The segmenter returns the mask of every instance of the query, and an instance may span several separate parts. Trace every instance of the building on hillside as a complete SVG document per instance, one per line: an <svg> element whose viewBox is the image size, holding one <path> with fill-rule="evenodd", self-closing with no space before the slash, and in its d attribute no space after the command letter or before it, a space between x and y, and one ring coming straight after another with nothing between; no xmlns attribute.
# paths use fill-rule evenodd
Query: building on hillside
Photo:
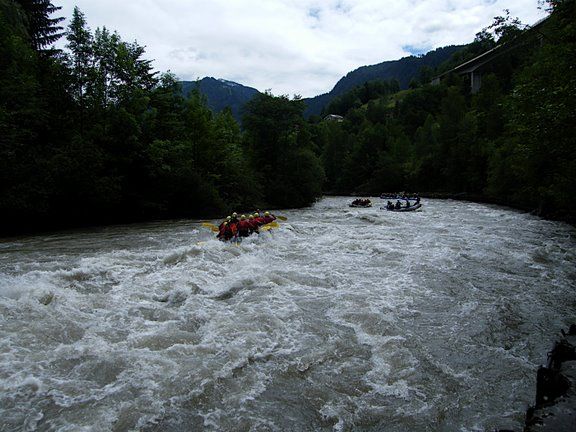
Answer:
<svg viewBox="0 0 576 432"><path fill-rule="evenodd" d="M332 121L341 122L345 119L342 116L334 114L328 114L322 119L326 121Z"/></svg>

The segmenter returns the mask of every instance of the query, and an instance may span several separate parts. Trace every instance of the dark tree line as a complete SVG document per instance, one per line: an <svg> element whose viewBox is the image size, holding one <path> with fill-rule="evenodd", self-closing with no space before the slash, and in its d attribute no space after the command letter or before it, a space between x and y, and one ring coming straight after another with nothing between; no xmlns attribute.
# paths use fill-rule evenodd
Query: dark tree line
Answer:
<svg viewBox="0 0 576 432"><path fill-rule="evenodd" d="M218 217L228 212L270 207L295 207L309 205L324 192L370 194L403 190L437 193L463 193L472 198L493 200L575 221L573 203L576 188L575 103L576 14L574 0L547 2L551 15L539 31L537 41L501 58L483 78L481 92L472 95L464 78L450 75L438 86L424 85L433 74L449 69L424 70L408 90L398 91L398 82L369 82L335 99L325 112L344 115L344 122L304 121L304 103L300 98L259 94L244 108L242 128L227 110L214 115L196 89L185 99L174 76L154 71L142 47L105 28L90 30L82 13L75 9L68 29L61 29L56 7L46 0L0 0L0 212L3 216L2 233L9 233L59 227L179 217ZM481 33L453 62L462 61L524 33L517 23L505 16ZM66 37L66 49L58 52L51 44L60 37Z"/></svg>
<svg viewBox="0 0 576 432"><path fill-rule="evenodd" d="M198 91L192 91L188 98L183 98L175 76L154 72L142 46L121 40L120 35L105 28L90 30L83 14L76 8L66 32L59 25L62 19L51 16L60 9L43 0L0 0L0 211L5 221L1 229L4 233L88 224L132 221L159 218L220 216L229 211L280 206L301 206L311 204L321 193L323 172L302 116L303 101L264 94L252 101L246 109L244 131L228 111L213 115ZM61 36L66 38L66 51L51 50L51 44Z"/></svg>

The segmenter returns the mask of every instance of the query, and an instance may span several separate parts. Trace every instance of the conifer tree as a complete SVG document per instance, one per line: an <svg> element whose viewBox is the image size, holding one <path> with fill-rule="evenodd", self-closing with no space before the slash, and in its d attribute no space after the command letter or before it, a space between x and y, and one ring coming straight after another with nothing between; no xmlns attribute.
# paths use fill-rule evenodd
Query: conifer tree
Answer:
<svg viewBox="0 0 576 432"><path fill-rule="evenodd" d="M52 14L61 9L61 6L54 6L50 0L16 0L26 14L27 19L26 21L28 33L32 47L38 51L43 51L59 39L62 35L61 31L63 28L57 25L65 19L63 17L51 18Z"/></svg>
<svg viewBox="0 0 576 432"><path fill-rule="evenodd" d="M69 59L71 73L74 82L73 87L73 95L83 107L83 98L86 90L86 86L89 79L90 69L93 59L92 36L89 29L87 27L84 15L76 6L73 11L72 19L65 36L69 43L65 46L70 50Z"/></svg>

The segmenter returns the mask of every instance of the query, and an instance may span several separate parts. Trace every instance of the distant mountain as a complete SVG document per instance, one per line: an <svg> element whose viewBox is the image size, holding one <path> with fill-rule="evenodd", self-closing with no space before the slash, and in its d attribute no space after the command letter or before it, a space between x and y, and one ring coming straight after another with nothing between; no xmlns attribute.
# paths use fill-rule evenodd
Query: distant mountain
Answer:
<svg viewBox="0 0 576 432"><path fill-rule="evenodd" d="M456 52L463 49L465 46L446 46L448 47L439 48L420 57L413 56L405 57L399 60L383 62L375 65L365 66L359 68L349 73L338 81L334 88L328 93L304 100L307 106L305 116L317 115L321 114L322 110L332 99L345 93L355 87L363 84L368 81L379 80L390 80L394 79L398 80L401 89L406 89L412 79L417 78L422 67L436 68L441 64L449 59Z"/></svg>
<svg viewBox="0 0 576 432"><path fill-rule="evenodd" d="M355 87L368 81L379 80L389 80L394 79L398 80L401 89L407 88L411 80L418 77L421 68L425 66L431 68L435 68L449 59L456 52L464 48L464 46L449 46L434 50L420 57L412 56L393 61L388 61L374 65L360 67L339 80L330 92L312 98L304 99L307 107L305 117L321 114L322 110L332 99L345 93ZM213 112L219 112L229 106L236 121L240 121L242 107L257 94L259 90L230 81L206 77L198 81L182 81L182 89L184 96L188 96L189 92L198 85L201 93L206 97L208 106Z"/></svg>
<svg viewBox="0 0 576 432"><path fill-rule="evenodd" d="M208 107L214 112L221 112L225 107L230 107L235 120L240 121L241 115L240 109L260 91L231 81L206 77L198 81L182 81L182 90L185 97L189 95L190 91L198 85L200 93L206 97Z"/></svg>

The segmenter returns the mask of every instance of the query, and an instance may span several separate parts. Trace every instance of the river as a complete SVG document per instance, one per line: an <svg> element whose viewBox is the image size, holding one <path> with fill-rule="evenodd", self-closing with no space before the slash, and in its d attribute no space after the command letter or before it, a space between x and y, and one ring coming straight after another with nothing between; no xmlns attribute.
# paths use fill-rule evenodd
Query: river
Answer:
<svg viewBox="0 0 576 432"><path fill-rule="evenodd" d="M534 402L536 372L560 331L576 321L576 232L573 227L497 206L442 200L424 200L422 212L390 213L379 208L348 208L351 198L329 197L304 210L277 211L288 218L277 230L247 239L238 246L219 242L197 221L169 221L0 240L0 431L491 431L497 428L522 429L526 408Z"/></svg>

